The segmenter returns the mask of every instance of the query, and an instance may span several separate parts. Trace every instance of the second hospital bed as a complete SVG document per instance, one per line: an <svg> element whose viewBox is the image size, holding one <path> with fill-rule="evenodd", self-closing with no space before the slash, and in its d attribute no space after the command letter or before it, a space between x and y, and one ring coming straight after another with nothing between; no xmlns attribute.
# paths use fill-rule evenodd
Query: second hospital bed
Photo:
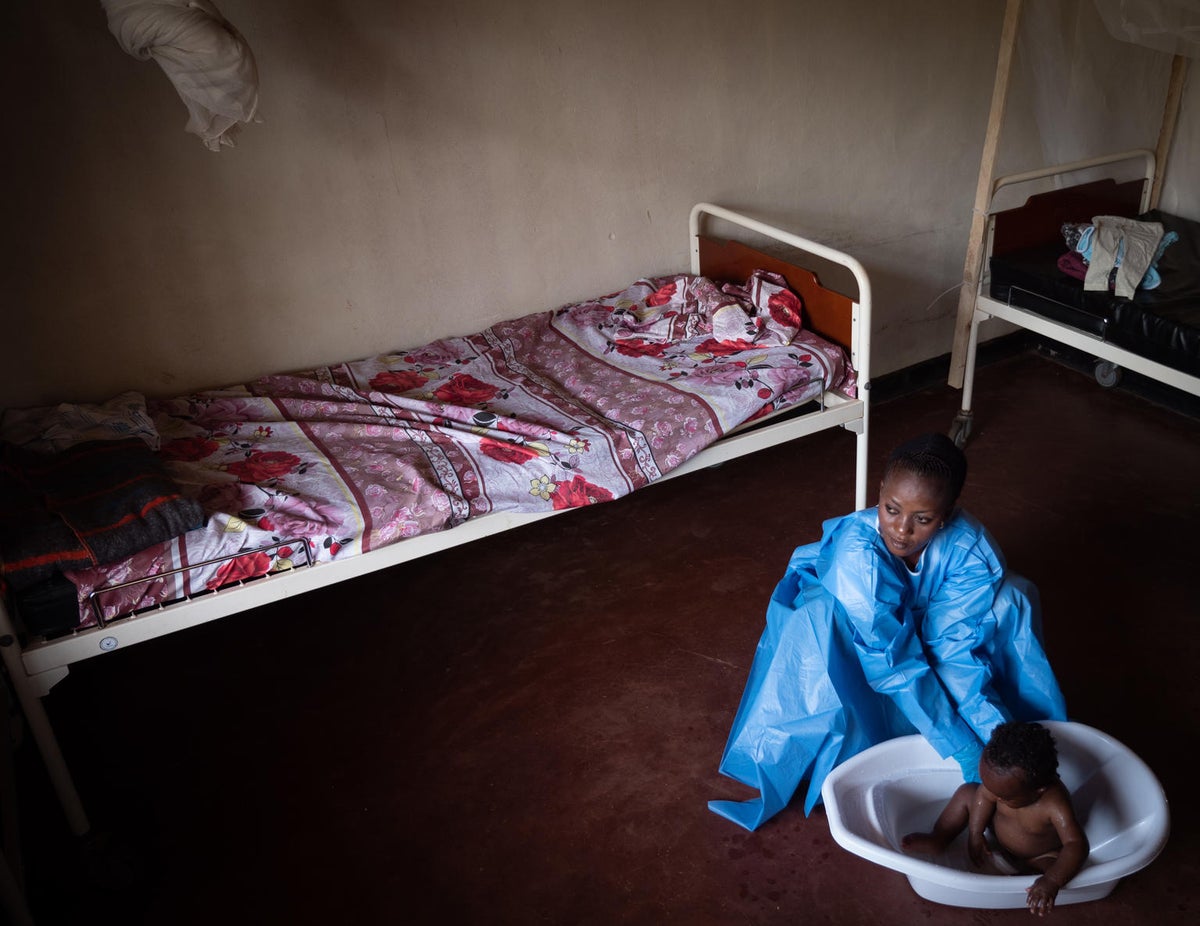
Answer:
<svg viewBox="0 0 1200 926"><path fill-rule="evenodd" d="M992 185L992 201L987 211L986 263L974 299L964 373L962 407L951 426L951 435L961 445L970 435L973 416L973 383L980 324L994 317L1094 357L1096 380L1105 387L1118 384L1122 370L1129 370L1171 387L1200 397L1200 222L1148 207L1155 170L1155 153L1138 149L997 178ZM1063 269L1072 250L1064 234L1064 226L1085 227L1103 215L1161 225L1165 242L1154 268L1160 279L1154 289L1139 288L1130 299L1108 290L1085 290L1084 281ZM1055 185L1032 194L1019 204L1005 209L996 205L1007 192Z"/></svg>

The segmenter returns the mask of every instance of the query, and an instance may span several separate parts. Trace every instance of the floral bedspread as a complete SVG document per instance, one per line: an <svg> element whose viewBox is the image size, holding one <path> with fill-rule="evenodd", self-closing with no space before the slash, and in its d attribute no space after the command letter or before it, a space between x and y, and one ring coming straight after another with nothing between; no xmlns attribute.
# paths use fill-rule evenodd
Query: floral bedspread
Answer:
<svg viewBox="0 0 1200 926"><path fill-rule="evenodd" d="M319 562L351 556L499 510L536 512L610 501L652 482L744 422L778 408L810 401L828 387L853 395L854 373L841 349L800 328L800 302L779 276L758 271L743 287L719 286L704 278L686 275L639 280L620 293L495 325L482 332L320 369L266 377L252 383L147 404L172 476L207 512L207 525L111 566L68 573L79 589L83 624L95 622L87 597L92 590L188 566L194 569L99 594L106 618L293 565L302 553ZM195 565L234 554L218 564Z"/></svg>

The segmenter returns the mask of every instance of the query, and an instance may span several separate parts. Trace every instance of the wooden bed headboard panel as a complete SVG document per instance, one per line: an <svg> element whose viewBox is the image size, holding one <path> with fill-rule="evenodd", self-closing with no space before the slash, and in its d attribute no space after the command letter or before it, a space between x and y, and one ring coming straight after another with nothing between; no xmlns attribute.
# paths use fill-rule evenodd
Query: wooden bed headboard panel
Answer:
<svg viewBox="0 0 1200 926"><path fill-rule="evenodd" d="M812 271L770 255L741 243L699 236L699 248L701 272L704 276L721 281L743 283L755 269L763 269L781 274L802 300L806 327L850 351L852 338L853 299L823 287Z"/></svg>
<svg viewBox="0 0 1200 926"><path fill-rule="evenodd" d="M1088 223L1096 215L1115 215L1131 218L1139 213L1144 181L1140 179L1119 183L1110 178L1080 185L1033 195L1021 206L998 212L994 216L992 255L999 255L1028 248L1057 243L1065 246L1060 227L1065 223Z"/></svg>

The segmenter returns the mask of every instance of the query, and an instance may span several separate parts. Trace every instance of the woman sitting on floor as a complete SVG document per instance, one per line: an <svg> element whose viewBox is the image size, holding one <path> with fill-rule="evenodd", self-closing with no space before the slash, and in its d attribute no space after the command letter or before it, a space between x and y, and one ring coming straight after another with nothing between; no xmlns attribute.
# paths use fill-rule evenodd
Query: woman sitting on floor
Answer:
<svg viewBox="0 0 1200 926"><path fill-rule="evenodd" d="M882 479L878 506L826 521L821 541L797 548L768 606L767 621L720 765L720 772L760 791L760 797L745 801L711 801L710 809L752 830L786 806L803 780L808 780L805 814L819 801L822 782L833 767L873 744L919 731L943 757L954 756L967 780L977 781L981 748L997 725L1008 720L1066 720L1064 699L1042 647L1036 587L1007 570L1000 550L978 520L955 506L966 477L966 456L947 436L932 433L904 443L890 454Z"/></svg>

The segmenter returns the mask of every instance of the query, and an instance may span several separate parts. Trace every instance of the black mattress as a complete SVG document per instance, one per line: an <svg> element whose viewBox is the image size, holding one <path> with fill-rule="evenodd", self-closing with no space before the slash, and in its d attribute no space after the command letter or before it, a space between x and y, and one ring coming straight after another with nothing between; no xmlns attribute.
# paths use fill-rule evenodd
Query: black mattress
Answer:
<svg viewBox="0 0 1200 926"><path fill-rule="evenodd" d="M1162 285L1151 291L1138 290L1131 301L1108 292L1084 292L1083 282L1058 270L1057 259L1068 250L1065 241L990 257L991 284L990 295L997 300L1033 312L1078 329L1167 366L1192 375L1200 375L1200 223L1154 210L1137 217L1144 221L1161 223L1166 231L1175 231L1180 238L1166 249L1158 265Z"/></svg>

